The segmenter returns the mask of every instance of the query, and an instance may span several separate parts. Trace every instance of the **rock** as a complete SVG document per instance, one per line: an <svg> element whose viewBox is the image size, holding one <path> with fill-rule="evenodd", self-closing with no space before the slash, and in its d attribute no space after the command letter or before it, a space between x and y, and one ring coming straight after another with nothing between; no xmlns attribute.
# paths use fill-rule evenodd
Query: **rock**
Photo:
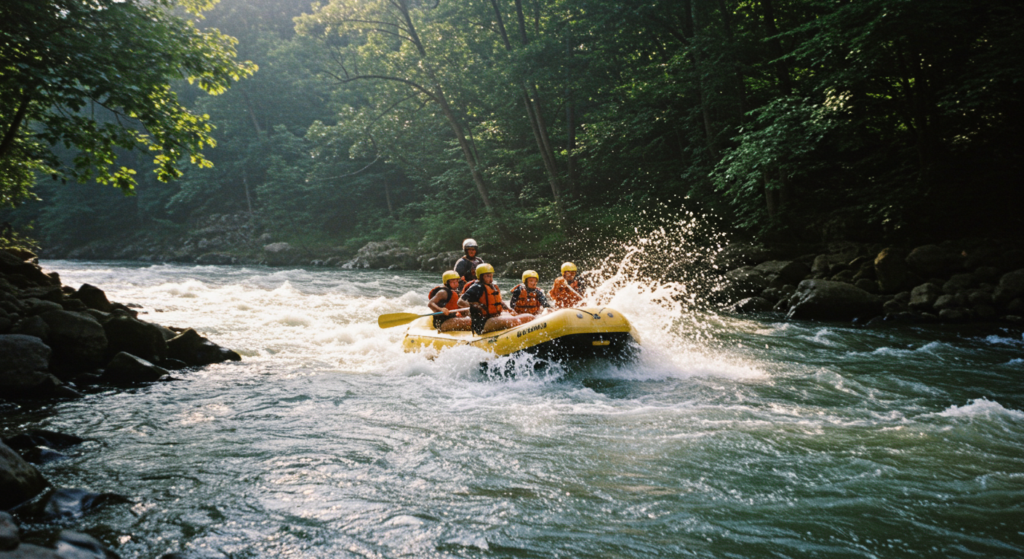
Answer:
<svg viewBox="0 0 1024 559"><path fill-rule="evenodd" d="M148 361L157 362L167 358L167 344L161 329L155 325L129 317L113 317L105 323L103 327L108 343L108 354L116 354L122 352L126 352L139 357Z"/></svg>
<svg viewBox="0 0 1024 559"><path fill-rule="evenodd" d="M532 270L537 271L542 278L551 278L557 276L559 268L559 263L553 260L537 258L539 259L528 259L509 262L502 271L500 276L504 278L512 278L517 282L521 282L522 274L527 270Z"/></svg>
<svg viewBox="0 0 1024 559"><path fill-rule="evenodd" d="M736 269L725 274L725 285L722 289L726 295L728 299L735 300L758 295L768 286L769 280L753 267L747 265L747 267Z"/></svg>
<svg viewBox="0 0 1024 559"><path fill-rule="evenodd" d="M960 258L946 249L936 245L924 245L913 250L906 256L906 262L911 269L927 277L933 275L944 275L962 268L963 264Z"/></svg>
<svg viewBox="0 0 1024 559"><path fill-rule="evenodd" d="M136 356L120 351L107 365L101 379L104 382L121 385L126 385L140 383L155 382L168 375L168 371Z"/></svg>
<svg viewBox="0 0 1024 559"><path fill-rule="evenodd" d="M359 269L363 268L382 269L396 269L409 270L418 269L420 265L417 256L411 249L403 247L393 240L368 243L358 250L355 258L344 264L342 268Z"/></svg>
<svg viewBox="0 0 1024 559"><path fill-rule="evenodd" d="M90 314L52 310L39 315L50 328L49 344L54 351L53 359L54 364L65 370L86 370L102 364L107 349L107 339L102 326Z"/></svg>
<svg viewBox="0 0 1024 559"><path fill-rule="evenodd" d="M986 292L981 290L976 290L969 293L968 298L968 302L973 305L991 305L993 302L992 294Z"/></svg>
<svg viewBox="0 0 1024 559"><path fill-rule="evenodd" d="M940 287L931 283L926 283L916 287L911 291L910 298L908 305L911 309L918 310L926 310L931 309L938 298L943 294Z"/></svg>
<svg viewBox="0 0 1024 559"><path fill-rule="evenodd" d="M14 550L7 552L0 553L0 559L69 559L63 558L56 553L56 550L39 546L32 544L22 544Z"/></svg>
<svg viewBox="0 0 1024 559"><path fill-rule="evenodd" d="M869 293L877 293L879 289L878 288L878 282L871 279L862 278L854 280L854 285L859 288Z"/></svg>
<svg viewBox="0 0 1024 559"><path fill-rule="evenodd" d="M283 242L279 242L266 245L263 248L265 260L268 266L286 266L294 264L299 258L298 252L289 243Z"/></svg>
<svg viewBox="0 0 1024 559"><path fill-rule="evenodd" d="M63 529L56 544L56 553L63 559L119 559L118 555L104 546L101 542L88 535Z"/></svg>
<svg viewBox="0 0 1024 559"><path fill-rule="evenodd" d="M790 308L790 303L788 298L783 298L778 301L771 309L776 312L786 313Z"/></svg>
<svg viewBox="0 0 1024 559"><path fill-rule="evenodd" d="M111 304L102 290L94 286L87 284L83 284L72 297L81 301L89 308L104 312L110 312L111 308Z"/></svg>
<svg viewBox="0 0 1024 559"><path fill-rule="evenodd" d="M938 316L941 321L948 322L963 322L968 318L965 312L959 309L946 308L940 311Z"/></svg>
<svg viewBox="0 0 1024 559"><path fill-rule="evenodd" d="M904 305L894 300L887 300L883 305L883 309L886 314L893 314L897 313L902 312L906 309Z"/></svg>
<svg viewBox="0 0 1024 559"><path fill-rule="evenodd" d="M196 258L195 263L201 265L230 265L237 264L237 259L230 254L220 253L206 253Z"/></svg>
<svg viewBox="0 0 1024 559"><path fill-rule="evenodd" d="M41 317L37 316L31 316L20 321L10 329L13 334L23 335L37 338L45 342L49 340L49 327Z"/></svg>
<svg viewBox="0 0 1024 559"><path fill-rule="evenodd" d="M86 512L108 503L127 503L131 501L125 497L112 493L93 493L86 490L77 489L52 489L40 496L28 502L24 502L11 510L16 516L33 521L47 521L82 518Z"/></svg>
<svg viewBox="0 0 1024 559"><path fill-rule="evenodd" d="M746 298L730 306L727 311L741 314L746 313L751 313L766 312L772 309L773 303L766 299L759 297L749 297L751 298Z"/></svg>
<svg viewBox="0 0 1024 559"><path fill-rule="evenodd" d="M175 359L167 358L155 364L165 369L172 370L180 370L188 367L188 364L180 360Z"/></svg>
<svg viewBox="0 0 1024 559"><path fill-rule="evenodd" d="M946 294L939 297L935 302L933 308L937 311L941 311L947 309L951 309L957 307L957 304L953 295Z"/></svg>
<svg viewBox="0 0 1024 559"><path fill-rule="evenodd" d="M17 548L20 542L19 529L12 516L6 512L0 511L0 551L7 551Z"/></svg>
<svg viewBox="0 0 1024 559"><path fill-rule="evenodd" d="M16 375L34 371L48 371L51 349L42 342L41 338L19 334L0 335L0 379L9 375Z"/></svg>
<svg viewBox="0 0 1024 559"><path fill-rule="evenodd" d="M39 298L28 298L23 301L25 312L26 315L30 316L37 315L50 310L64 310L62 305L52 301L37 299Z"/></svg>
<svg viewBox="0 0 1024 559"><path fill-rule="evenodd" d="M974 276L971 274L955 274L948 281L943 284L942 288L944 293L949 294L953 294L967 289L974 284Z"/></svg>
<svg viewBox="0 0 1024 559"><path fill-rule="evenodd" d="M775 275L782 280L784 284L797 284L807 276L811 274L811 269L804 264L798 261L773 261L775 260L759 264L754 268L763 275Z"/></svg>
<svg viewBox="0 0 1024 559"><path fill-rule="evenodd" d="M979 319L990 319L995 318L996 312L994 307L988 304L976 304L972 307L973 315Z"/></svg>
<svg viewBox="0 0 1024 559"><path fill-rule="evenodd" d="M28 463L40 465L65 459L68 457L57 451L44 446L40 446L27 449L20 454Z"/></svg>
<svg viewBox="0 0 1024 559"><path fill-rule="evenodd" d="M1024 265L1024 250L1018 249L1014 249L1003 253L999 259L997 260L995 265L1005 270L1012 270L1020 268Z"/></svg>
<svg viewBox="0 0 1024 559"><path fill-rule="evenodd" d="M815 257L812 264L811 269L812 273L817 274L825 274L829 272L830 264L829 257L823 254Z"/></svg>
<svg viewBox="0 0 1024 559"><path fill-rule="evenodd" d="M202 337L194 330L190 328L182 332L174 338L168 341L168 356L173 359L179 360L191 366L199 366L231 360L240 362L241 358L236 352L219 346Z"/></svg>
<svg viewBox="0 0 1024 559"><path fill-rule="evenodd" d="M738 266L756 265L773 259L779 256L775 249L758 244L746 243L733 243L726 246L713 256L713 265L719 270L736 268Z"/></svg>
<svg viewBox="0 0 1024 559"><path fill-rule="evenodd" d="M830 278L834 282L852 283L852 279L854 275L854 271L847 269L841 271Z"/></svg>
<svg viewBox="0 0 1024 559"><path fill-rule="evenodd" d="M979 284L982 283L995 283L1000 275L1000 270L997 268L989 266L984 266L976 269L973 273L974 281Z"/></svg>
<svg viewBox="0 0 1024 559"><path fill-rule="evenodd" d="M1024 314L1024 298L1016 298L1009 303L1006 308L1006 313L1013 315Z"/></svg>
<svg viewBox="0 0 1024 559"><path fill-rule="evenodd" d="M81 301L77 299L66 299L59 304L63 310L78 312L83 312L88 310L88 307Z"/></svg>
<svg viewBox="0 0 1024 559"><path fill-rule="evenodd" d="M866 317L880 314L882 306L879 298L856 287L845 283L822 280L803 280L790 300L796 299L789 311L788 318L805 319L823 319L846 320L858 317Z"/></svg>
<svg viewBox="0 0 1024 559"><path fill-rule="evenodd" d="M1024 269L1021 269L1005 274L1001 277L994 293L994 300L1000 304L1007 304L1013 299L1024 295Z"/></svg>
<svg viewBox="0 0 1024 559"><path fill-rule="evenodd" d="M906 287L910 271L906 260L907 256L905 252L899 249L890 247L882 250L876 257L873 264L880 289L883 293L889 293L896 292Z"/></svg>
<svg viewBox="0 0 1024 559"><path fill-rule="evenodd" d="M38 446L43 446L52 448L63 449L83 443L84 439L76 436L42 429L33 429L2 441L14 450L23 450Z"/></svg>
<svg viewBox="0 0 1024 559"><path fill-rule="evenodd" d="M48 484L39 472L7 445L0 443L0 510L7 510L34 497L44 490Z"/></svg>
<svg viewBox="0 0 1024 559"><path fill-rule="evenodd" d="M902 291L893 296L893 300L905 305L909 304L912 296L910 291Z"/></svg>
<svg viewBox="0 0 1024 559"><path fill-rule="evenodd" d="M0 317L0 334L6 334L10 332L13 325L12 321L7 317Z"/></svg>

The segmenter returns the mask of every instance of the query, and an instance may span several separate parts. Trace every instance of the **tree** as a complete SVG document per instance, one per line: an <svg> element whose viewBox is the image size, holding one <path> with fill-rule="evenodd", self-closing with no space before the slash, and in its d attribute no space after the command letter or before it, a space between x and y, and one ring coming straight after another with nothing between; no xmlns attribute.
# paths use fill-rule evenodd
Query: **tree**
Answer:
<svg viewBox="0 0 1024 559"><path fill-rule="evenodd" d="M119 163L116 150L153 152L156 175L164 182L182 175L178 165L183 159L201 167L209 165L201 150L213 144L208 117L191 113L180 101L170 84L183 79L214 95L223 91L232 83L255 72L255 64L235 62L234 40L214 29L200 30L193 20L215 4L216 0L13 0L0 4L0 204L11 206L30 196L36 172L44 172L62 180L95 181L129 192L136 186L135 169ZM57 145L77 151L70 164L50 150Z"/></svg>

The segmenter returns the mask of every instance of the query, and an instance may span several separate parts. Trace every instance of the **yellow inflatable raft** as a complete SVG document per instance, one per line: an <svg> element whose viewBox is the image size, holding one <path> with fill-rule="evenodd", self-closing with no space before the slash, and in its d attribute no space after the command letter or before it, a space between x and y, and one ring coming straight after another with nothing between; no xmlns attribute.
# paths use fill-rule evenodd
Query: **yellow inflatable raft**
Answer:
<svg viewBox="0 0 1024 559"><path fill-rule="evenodd" d="M411 324L403 340L403 347L406 352L420 351L425 348L443 349L463 345L477 347L501 356L523 351L537 354L541 357L555 359L595 357L611 358L632 356L639 344L639 336L626 317L614 309L603 307L562 309L540 316L531 322L510 329L491 332L478 336L468 331L440 332L432 327L432 317L421 318Z"/></svg>

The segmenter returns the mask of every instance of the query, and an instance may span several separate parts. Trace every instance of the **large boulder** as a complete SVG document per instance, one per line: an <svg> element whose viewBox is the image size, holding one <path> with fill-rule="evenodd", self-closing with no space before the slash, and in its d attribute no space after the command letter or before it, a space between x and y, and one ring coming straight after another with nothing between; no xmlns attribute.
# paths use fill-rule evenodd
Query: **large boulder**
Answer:
<svg viewBox="0 0 1024 559"><path fill-rule="evenodd" d="M39 315L50 326L49 343L54 351L53 361L60 369L73 370L87 370L102 364L107 348L107 340L103 327L90 314L65 311L52 310Z"/></svg>
<svg viewBox="0 0 1024 559"><path fill-rule="evenodd" d="M912 309L920 311L925 311L930 310L938 299L943 293L941 287L931 283L926 283L916 287L911 291L908 306Z"/></svg>
<svg viewBox="0 0 1024 559"><path fill-rule="evenodd" d="M894 248L886 248L879 252L874 261L875 274L879 284L879 289L885 293L895 293L906 287L910 274L910 270L906 260L907 256L904 251Z"/></svg>
<svg viewBox="0 0 1024 559"><path fill-rule="evenodd" d="M121 351L107 365L101 378L103 382L120 385L127 385L141 383L156 382L169 375L168 371L145 360Z"/></svg>
<svg viewBox="0 0 1024 559"><path fill-rule="evenodd" d="M264 255L267 266L287 266L295 264L300 258L298 251L288 243L284 242L267 244L263 247Z"/></svg>
<svg viewBox="0 0 1024 559"><path fill-rule="evenodd" d="M130 502L126 497L112 493L93 493L83 489L65 489L52 489L39 497L27 502L23 502L10 512L30 521L47 521L82 518L86 512L108 503L126 503Z"/></svg>
<svg viewBox="0 0 1024 559"><path fill-rule="evenodd" d="M739 301L726 309L728 312L732 312L740 314L766 312L772 310L773 304L770 300L760 297L750 297Z"/></svg>
<svg viewBox="0 0 1024 559"><path fill-rule="evenodd" d="M758 270L750 265L745 267L733 270L725 274L725 283L719 290L730 300L737 300L758 295L768 287L770 280Z"/></svg>
<svg viewBox="0 0 1024 559"><path fill-rule="evenodd" d="M963 268L963 259L956 254L946 249L936 245L924 245L914 249L906 256L906 262L912 270L926 277L941 276Z"/></svg>
<svg viewBox="0 0 1024 559"><path fill-rule="evenodd" d="M777 258L779 255L777 250L763 245L750 243L732 243L721 249L718 253L713 256L713 262L715 267L719 269L731 269L739 266L756 265Z"/></svg>
<svg viewBox="0 0 1024 559"><path fill-rule="evenodd" d="M42 492L48 485L38 470L23 459L13 450L4 444L0 442L0 510L9 509L32 498Z"/></svg>
<svg viewBox="0 0 1024 559"><path fill-rule="evenodd" d="M167 358L167 345L161 328L155 325L126 316L116 316L107 320L103 327L108 343L108 354L114 354L125 352L149 361L158 362Z"/></svg>
<svg viewBox="0 0 1024 559"><path fill-rule="evenodd" d="M89 284L83 284L71 297L80 301L85 304L88 308L94 309L103 312L110 312L113 306L106 296L105 292L98 288Z"/></svg>
<svg viewBox="0 0 1024 559"><path fill-rule="evenodd" d="M17 334L0 335L0 395L17 398L47 398L58 394L61 381L48 372L51 349L38 338Z"/></svg>
<svg viewBox="0 0 1024 559"><path fill-rule="evenodd" d="M200 366L227 361L240 361L241 357L236 352L218 345L201 336L193 329L189 328L168 341L168 356L172 359L180 360L190 366Z"/></svg>
<svg viewBox="0 0 1024 559"><path fill-rule="evenodd" d="M797 261L780 261L774 260L759 264L754 268L763 275L772 275L776 276L782 280L784 284L797 284L807 276L811 274L811 269L804 263Z"/></svg>
<svg viewBox="0 0 1024 559"><path fill-rule="evenodd" d="M866 317L880 314L882 310L881 299L854 286L846 283L823 280L804 280L798 285L797 290L790 299L793 303L787 316L790 318L805 319L846 320L859 317Z"/></svg>
<svg viewBox="0 0 1024 559"><path fill-rule="evenodd" d="M994 300L998 303L1003 304L1007 304L1014 299L1019 297L1024 296L1024 268L1002 275L994 294Z"/></svg>
<svg viewBox="0 0 1024 559"><path fill-rule="evenodd" d="M83 443L84 439L73 435L40 429L33 429L26 432L2 440L2 442L15 450L26 450L34 447L41 446L60 449L77 445Z"/></svg>
<svg viewBox="0 0 1024 559"><path fill-rule="evenodd" d="M394 240L384 240L386 241L372 242L368 243L358 250L355 258L346 263L341 267L352 269L368 268L377 269L398 269L409 270L418 269L420 265L417 255L410 249L402 246Z"/></svg>
<svg viewBox="0 0 1024 559"><path fill-rule="evenodd" d="M20 538L19 529L12 516L6 512L0 511L0 551L7 551L12 550L18 547L20 543Z"/></svg>

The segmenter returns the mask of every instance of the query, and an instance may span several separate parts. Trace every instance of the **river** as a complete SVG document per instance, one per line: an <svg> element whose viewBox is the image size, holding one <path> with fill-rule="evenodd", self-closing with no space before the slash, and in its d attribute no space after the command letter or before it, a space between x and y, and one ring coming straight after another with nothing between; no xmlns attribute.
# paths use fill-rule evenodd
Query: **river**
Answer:
<svg viewBox="0 0 1024 559"><path fill-rule="evenodd" d="M90 438L70 458L40 467L55 485L121 493L134 503L110 505L66 525L96 535L125 557L153 558L173 550L204 558L307 557L1007 557L1024 556L1024 339L1018 331L937 328L860 329L843 325L725 317L672 304L659 290L627 282L617 286L610 304L632 318L645 344L638 361L627 365L588 363L541 367L526 358L480 366L487 356L471 348L456 348L432 358L400 351L401 328L380 331L374 319L381 313L423 310L434 273L47 261L68 286L89 283L105 289L112 300L142 304L142 319L173 326L191 326L244 359L181 374L182 381L104 392L0 418L7 431L36 426ZM519 373L509 378L491 372L509 367Z"/></svg>

